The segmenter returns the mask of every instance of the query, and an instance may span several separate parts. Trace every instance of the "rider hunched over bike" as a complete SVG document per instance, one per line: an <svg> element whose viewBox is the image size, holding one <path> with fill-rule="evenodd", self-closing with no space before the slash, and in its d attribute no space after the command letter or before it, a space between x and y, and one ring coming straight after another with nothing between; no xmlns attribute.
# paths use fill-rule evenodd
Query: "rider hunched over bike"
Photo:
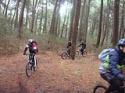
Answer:
<svg viewBox="0 0 125 93"><path fill-rule="evenodd" d="M67 47L66 45L68 55L72 54L71 53L71 48L72 42L70 41L68 41Z"/></svg>
<svg viewBox="0 0 125 93"><path fill-rule="evenodd" d="M24 50L23 55L26 55L27 50L29 50L30 55L35 54L38 52L37 42L33 39L29 39L27 44L26 45L25 49Z"/></svg>
<svg viewBox="0 0 125 93"><path fill-rule="evenodd" d="M102 78L107 81L110 85L106 93L110 93L110 91L114 91L115 90L120 91L117 93L124 93L124 90L120 88L124 85L123 82L125 79L125 74L124 76L122 69L123 71L122 67L123 69L125 65L125 39L123 39L119 40L119 41L116 48L114 48L110 49L110 50L107 57L106 58L105 62L101 62L101 64L99 68L99 71ZM103 61L105 60L100 60Z"/></svg>
<svg viewBox="0 0 125 93"><path fill-rule="evenodd" d="M79 45L78 47L80 47L80 52L83 57L84 53L84 52L86 48L86 44L82 41Z"/></svg>

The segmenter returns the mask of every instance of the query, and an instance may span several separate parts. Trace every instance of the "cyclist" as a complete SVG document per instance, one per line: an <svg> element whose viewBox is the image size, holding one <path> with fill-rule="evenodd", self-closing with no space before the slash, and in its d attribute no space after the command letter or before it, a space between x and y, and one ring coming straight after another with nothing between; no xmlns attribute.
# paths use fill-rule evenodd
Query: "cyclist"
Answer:
<svg viewBox="0 0 125 93"><path fill-rule="evenodd" d="M123 89L119 86L123 86L124 85L123 82L125 79L125 75L123 73L122 68L124 68L125 62L125 39L123 39L119 40L119 41L116 48L112 49L113 50L109 52L109 62L107 70L104 66L104 63L102 62L99 69L101 77L109 83L110 85L107 91L106 92L106 93L110 93L110 92L115 90L120 91L117 93L124 93L124 89Z"/></svg>
<svg viewBox="0 0 125 93"><path fill-rule="evenodd" d="M27 50L29 50L29 52L31 56L32 54L36 54L38 52L37 42L34 39L29 39L28 42L26 45L25 49L24 49L23 55L26 55ZM35 63L33 63L34 65ZM29 57L30 58L30 56ZM34 59L33 59L34 60ZM33 61L34 62L34 61Z"/></svg>
<svg viewBox="0 0 125 93"><path fill-rule="evenodd" d="M86 43L85 43L82 41L79 45L78 47L80 47L80 52L83 57L84 52L86 48Z"/></svg>
<svg viewBox="0 0 125 93"><path fill-rule="evenodd" d="M72 42L70 41L68 41L67 47L66 45L68 55L72 54L71 53L71 48Z"/></svg>

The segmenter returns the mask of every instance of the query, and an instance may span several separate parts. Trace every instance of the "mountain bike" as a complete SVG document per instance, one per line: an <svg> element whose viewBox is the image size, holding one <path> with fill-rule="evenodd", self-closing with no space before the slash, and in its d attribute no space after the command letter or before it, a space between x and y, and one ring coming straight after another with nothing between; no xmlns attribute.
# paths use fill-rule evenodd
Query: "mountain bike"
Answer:
<svg viewBox="0 0 125 93"><path fill-rule="evenodd" d="M31 54L26 54L28 57L28 61L26 65L26 76L29 77L33 74L32 73L36 71L37 69L37 60L35 54L36 53L29 53Z"/></svg>
<svg viewBox="0 0 125 93"><path fill-rule="evenodd" d="M94 87L93 93L106 93L106 92L108 88L109 87L107 87L103 85L98 85ZM124 85L119 88L124 89L124 93L125 93L125 82L124 80ZM109 93L120 93L116 90L112 91Z"/></svg>
<svg viewBox="0 0 125 93"><path fill-rule="evenodd" d="M76 52L76 56L81 56L79 55L84 56L88 54L87 53L86 48L83 52L83 55L81 53L80 49L77 49Z"/></svg>
<svg viewBox="0 0 125 93"><path fill-rule="evenodd" d="M60 55L62 59L66 59L70 58L70 56L67 50L68 49L63 49L61 54Z"/></svg>

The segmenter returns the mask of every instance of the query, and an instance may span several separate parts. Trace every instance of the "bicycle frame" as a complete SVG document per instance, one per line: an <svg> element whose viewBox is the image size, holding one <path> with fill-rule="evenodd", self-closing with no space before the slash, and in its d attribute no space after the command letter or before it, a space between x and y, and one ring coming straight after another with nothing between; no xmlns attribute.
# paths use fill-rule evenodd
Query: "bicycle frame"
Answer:
<svg viewBox="0 0 125 93"><path fill-rule="evenodd" d="M29 57L26 59L28 59L27 63L28 62L32 61L34 58L34 66L36 66L36 56L33 52L32 54L25 54ZM32 63L33 62L31 62L31 63Z"/></svg>
<svg viewBox="0 0 125 93"><path fill-rule="evenodd" d="M36 71L37 61L36 57L34 53L30 54L25 54L29 57L28 58L27 57L28 61L26 65L26 74L29 78L32 74L32 71Z"/></svg>

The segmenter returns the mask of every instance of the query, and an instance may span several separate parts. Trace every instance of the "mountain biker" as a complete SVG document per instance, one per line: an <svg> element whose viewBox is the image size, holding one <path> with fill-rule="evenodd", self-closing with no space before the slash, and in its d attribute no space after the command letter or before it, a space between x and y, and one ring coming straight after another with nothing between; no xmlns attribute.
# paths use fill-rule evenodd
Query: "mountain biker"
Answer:
<svg viewBox="0 0 125 93"><path fill-rule="evenodd" d="M37 47L37 42L34 39L29 39L28 42L26 45L25 49L24 49L23 55L26 55L27 50L29 50L29 52L31 56L32 54L35 54L38 53L38 47ZM30 56L29 56L29 59L30 59ZM33 60L34 60L34 59ZM34 61L33 62L34 62Z"/></svg>
<svg viewBox="0 0 125 93"><path fill-rule="evenodd" d="M72 42L70 41L68 41L67 46L66 45L68 55L72 54L71 53L71 48Z"/></svg>
<svg viewBox="0 0 125 93"><path fill-rule="evenodd" d="M106 92L106 93L110 93L110 92L115 90L120 91L117 93L124 93L124 89L123 89L119 87L124 85L123 82L125 79L125 75L123 73L123 69L121 68L124 68L125 62L125 39L123 39L119 40L119 41L116 48L115 48L111 51L109 53L109 65L107 70L104 66L104 62L103 64L102 62L99 68L99 71L102 78L107 81L110 85L107 91Z"/></svg>
<svg viewBox="0 0 125 93"><path fill-rule="evenodd" d="M38 52L37 43L34 39L29 39L28 41L28 45L27 43L23 53L25 55L28 49L29 49L29 53L33 53L36 54Z"/></svg>
<svg viewBox="0 0 125 93"><path fill-rule="evenodd" d="M86 48L86 44L82 41L79 45L78 47L80 47L80 52L83 57L84 52Z"/></svg>

